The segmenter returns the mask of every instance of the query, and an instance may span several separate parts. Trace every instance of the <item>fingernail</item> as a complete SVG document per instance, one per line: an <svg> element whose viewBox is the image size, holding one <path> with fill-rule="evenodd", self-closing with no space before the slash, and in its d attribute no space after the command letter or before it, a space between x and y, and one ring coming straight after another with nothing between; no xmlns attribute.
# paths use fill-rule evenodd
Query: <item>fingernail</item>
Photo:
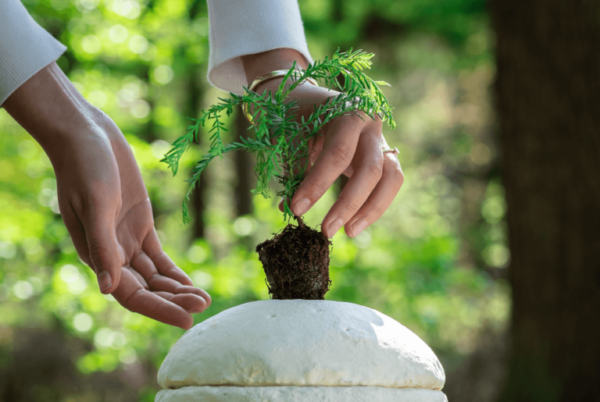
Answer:
<svg viewBox="0 0 600 402"><path fill-rule="evenodd" d="M111 277L109 273L105 271L102 271L98 276L98 281L101 292L104 292L109 289L112 285L112 281Z"/></svg>
<svg viewBox="0 0 600 402"><path fill-rule="evenodd" d="M341 219L337 219L330 223L328 227L328 237L331 238L336 234L343 225L343 221Z"/></svg>
<svg viewBox="0 0 600 402"><path fill-rule="evenodd" d="M307 198L303 198L299 200L294 204L294 212L297 216L301 216L309 210L310 206L310 202Z"/></svg>
<svg viewBox="0 0 600 402"><path fill-rule="evenodd" d="M366 227L367 226L367 222L365 220L361 220L352 226L352 236L356 236L362 232Z"/></svg>

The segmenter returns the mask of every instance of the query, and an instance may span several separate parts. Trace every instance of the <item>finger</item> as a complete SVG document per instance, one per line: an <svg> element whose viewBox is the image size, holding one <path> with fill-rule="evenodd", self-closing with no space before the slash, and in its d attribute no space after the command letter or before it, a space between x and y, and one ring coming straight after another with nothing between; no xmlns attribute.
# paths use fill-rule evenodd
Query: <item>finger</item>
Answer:
<svg viewBox="0 0 600 402"><path fill-rule="evenodd" d="M148 290L150 288L147 282L143 276L133 268L131 266L127 266L123 268L126 269L138 280L138 281L142 286L143 287Z"/></svg>
<svg viewBox="0 0 600 402"><path fill-rule="evenodd" d="M315 163L323 149L324 145L325 135L319 135L312 138L308 141L309 153L309 163L306 165L305 176L309 173L312 167ZM347 176L350 177L352 173L352 165L349 165L343 173ZM329 128L335 120L321 127L321 131L330 129Z"/></svg>
<svg viewBox="0 0 600 402"><path fill-rule="evenodd" d="M159 275L158 271L153 262L147 255L147 254L140 250L131 258L130 263L134 271L135 271L148 282L154 275Z"/></svg>
<svg viewBox="0 0 600 402"><path fill-rule="evenodd" d="M152 262L160 274L167 276L185 285L192 286L193 284L189 276L174 263L167 254L163 251L155 229L153 229L145 239L142 245L142 249Z"/></svg>
<svg viewBox="0 0 600 402"><path fill-rule="evenodd" d="M75 213L70 203L64 203L59 200L61 216L73 242L75 248L80 258L93 270L94 270L90 259L85 232L81 222Z"/></svg>
<svg viewBox="0 0 600 402"><path fill-rule="evenodd" d="M173 279L162 275L158 272L150 258L142 251L141 251L132 258L131 263L132 268L128 268L131 272L145 288L153 291L156 293L161 292L171 295L180 294L182 297L172 298L165 298L179 305L189 312L202 312L209 306L205 298L208 296L206 292L200 289L190 286L185 286ZM185 304L179 304L180 300Z"/></svg>
<svg viewBox="0 0 600 402"><path fill-rule="evenodd" d="M78 214L83 225L86 237L90 260L96 273L99 286L102 293L106 294L114 292L117 288L119 284L121 273L121 269L124 265L125 261L124 253L118 242L114 226L115 218L114 214L108 210L98 211L92 206L85 207L86 214Z"/></svg>
<svg viewBox="0 0 600 402"><path fill-rule="evenodd" d="M312 138L308 141L309 152L308 156L309 158L309 162L306 168L305 174L307 174L315 163L318 157L323 150L324 140L324 135L320 135Z"/></svg>
<svg viewBox="0 0 600 402"><path fill-rule="evenodd" d="M184 285L175 278L166 276L159 273L153 261L149 258L147 254L141 251L131 259L131 265L144 279L152 291L164 291L175 294L182 293L187 293L194 294L200 297L204 300L205 305L203 309L207 308L211 303L211 299L208 293L201 289Z"/></svg>
<svg viewBox="0 0 600 402"><path fill-rule="evenodd" d="M211 299L204 290L191 286L185 286L174 280L158 274L157 274L148 280L151 291L161 291L173 294L189 294L197 296L202 300L203 306L202 310L206 309L209 305L207 299Z"/></svg>
<svg viewBox="0 0 600 402"><path fill-rule="evenodd" d="M167 300L152 292L145 290L129 270L124 269L122 275L120 283L116 291L112 293L116 300L123 306L129 310L146 316L163 323L179 327L185 329L189 329L193 324L193 320L190 314L183 308L178 305Z"/></svg>
<svg viewBox="0 0 600 402"><path fill-rule="evenodd" d="M206 303L204 299L196 295L192 294L173 294L166 292L157 291L153 293L158 295L171 302L181 307L189 313L200 313L204 311L206 307Z"/></svg>
<svg viewBox="0 0 600 402"><path fill-rule="evenodd" d="M345 171L352 161L357 145L360 132L360 127L354 118L359 119L356 115L348 118L340 118L333 120L323 143L323 149L296 192L292 200L292 210L296 216L300 216L307 212L322 196L338 177L341 174Z"/></svg>
<svg viewBox="0 0 600 402"><path fill-rule="evenodd" d="M365 203L346 225L345 230L346 234L350 237L355 237L367 227L379 219L391 204L401 187L404 181L404 176L399 162L395 155L386 152L384 159L383 172L382 177L378 184Z"/></svg>
<svg viewBox="0 0 600 402"><path fill-rule="evenodd" d="M381 132L375 128L361 134L352 164L354 167L351 177L342 191L339 198L334 204L324 219L322 225L322 231L327 237L332 238L342 226L351 219L365 202L382 177L383 164L382 141Z"/></svg>

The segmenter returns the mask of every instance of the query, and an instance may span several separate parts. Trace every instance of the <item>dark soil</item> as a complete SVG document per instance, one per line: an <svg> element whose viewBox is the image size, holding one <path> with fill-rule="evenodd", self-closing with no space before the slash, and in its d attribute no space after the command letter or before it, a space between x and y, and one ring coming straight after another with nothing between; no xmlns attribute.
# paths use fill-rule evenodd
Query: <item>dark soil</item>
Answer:
<svg viewBox="0 0 600 402"><path fill-rule="evenodd" d="M290 224L280 233L258 245L256 249L258 253L267 277L267 286L273 299L323 299L331 283L329 276L329 258L331 242L324 234L305 225L300 218L298 226Z"/></svg>

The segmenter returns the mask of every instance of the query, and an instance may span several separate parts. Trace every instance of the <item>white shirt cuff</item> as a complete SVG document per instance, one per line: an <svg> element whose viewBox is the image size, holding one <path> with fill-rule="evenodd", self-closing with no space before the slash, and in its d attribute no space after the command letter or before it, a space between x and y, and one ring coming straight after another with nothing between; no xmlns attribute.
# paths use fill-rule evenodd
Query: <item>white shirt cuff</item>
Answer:
<svg viewBox="0 0 600 402"><path fill-rule="evenodd" d="M210 49L207 79L210 84L224 91L242 95L244 86L249 86L240 56L249 54L253 54L280 48L288 48L296 50L302 54L308 63L314 63L308 50L299 8L297 0L207 0L209 15L209 43Z"/></svg>
<svg viewBox="0 0 600 402"><path fill-rule="evenodd" d="M60 57L66 48L36 23L19 0L0 0L0 106L20 86L43 68Z"/></svg>

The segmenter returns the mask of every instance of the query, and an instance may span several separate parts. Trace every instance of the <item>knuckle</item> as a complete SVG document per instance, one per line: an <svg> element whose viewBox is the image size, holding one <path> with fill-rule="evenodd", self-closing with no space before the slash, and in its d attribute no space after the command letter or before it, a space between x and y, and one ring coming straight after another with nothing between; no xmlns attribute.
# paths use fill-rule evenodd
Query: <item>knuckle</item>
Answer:
<svg viewBox="0 0 600 402"><path fill-rule="evenodd" d="M159 258L163 258L161 257L166 256L166 253L161 249L154 254L148 254L148 257L153 261L157 260Z"/></svg>
<svg viewBox="0 0 600 402"><path fill-rule="evenodd" d="M155 272L150 277L146 279L147 284L155 282L156 280L161 279L161 275L159 273Z"/></svg>
<svg viewBox="0 0 600 402"><path fill-rule="evenodd" d="M371 215L372 213L372 216L375 220L382 216L384 212L380 205L375 205L377 206L374 206Z"/></svg>
<svg viewBox="0 0 600 402"><path fill-rule="evenodd" d="M142 307L140 303L136 303L138 298L143 296L145 289L139 288L134 291L129 295L121 302L120 300L119 303L129 311L142 314Z"/></svg>
<svg viewBox="0 0 600 402"><path fill-rule="evenodd" d="M89 245L89 254L91 259L94 264L101 264L103 261L105 256L106 256L108 249L103 245L97 242L94 242Z"/></svg>
<svg viewBox="0 0 600 402"><path fill-rule="evenodd" d="M350 211L356 211L360 208L361 204L358 203L357 200L345 197L340 197L339 201L345 210Z"/></svg>
<svg viewBox="0 0 600 402"><path fill-rule="evenodd" d="M311 201L312 203L316 202L315 200L321 195L325 193L328 189L329 187L328 183L323 180L319 179L314 184L314 190L310 196L308 197Z"/></svg>
<svg viewBox="0 0 600 402"><path fill-rule="evenodd" d="M352 155L352 150L348 147L341 144L336 145L332 146L329 157L334 166L339 169L344 168L348 165L351 159Z"/></svg>
<svg viewBox="0 0 600 402"><path fill-rule="evenodd" d="M375 119L370 119L369 123L373 129L372 131L375 136L379 137L383 137L382 133L383 121L382 121L380 116L376 114L375 115Z"/></svg>
<svg viewBox="0 0 600 402"><path fill-rule="evenodd" d="M382 177L383 171L383 164L378 162L371 162L373 163L368 163L365 168L366 171L369 176L370 177L375 179L378 180Z"/></svg>

